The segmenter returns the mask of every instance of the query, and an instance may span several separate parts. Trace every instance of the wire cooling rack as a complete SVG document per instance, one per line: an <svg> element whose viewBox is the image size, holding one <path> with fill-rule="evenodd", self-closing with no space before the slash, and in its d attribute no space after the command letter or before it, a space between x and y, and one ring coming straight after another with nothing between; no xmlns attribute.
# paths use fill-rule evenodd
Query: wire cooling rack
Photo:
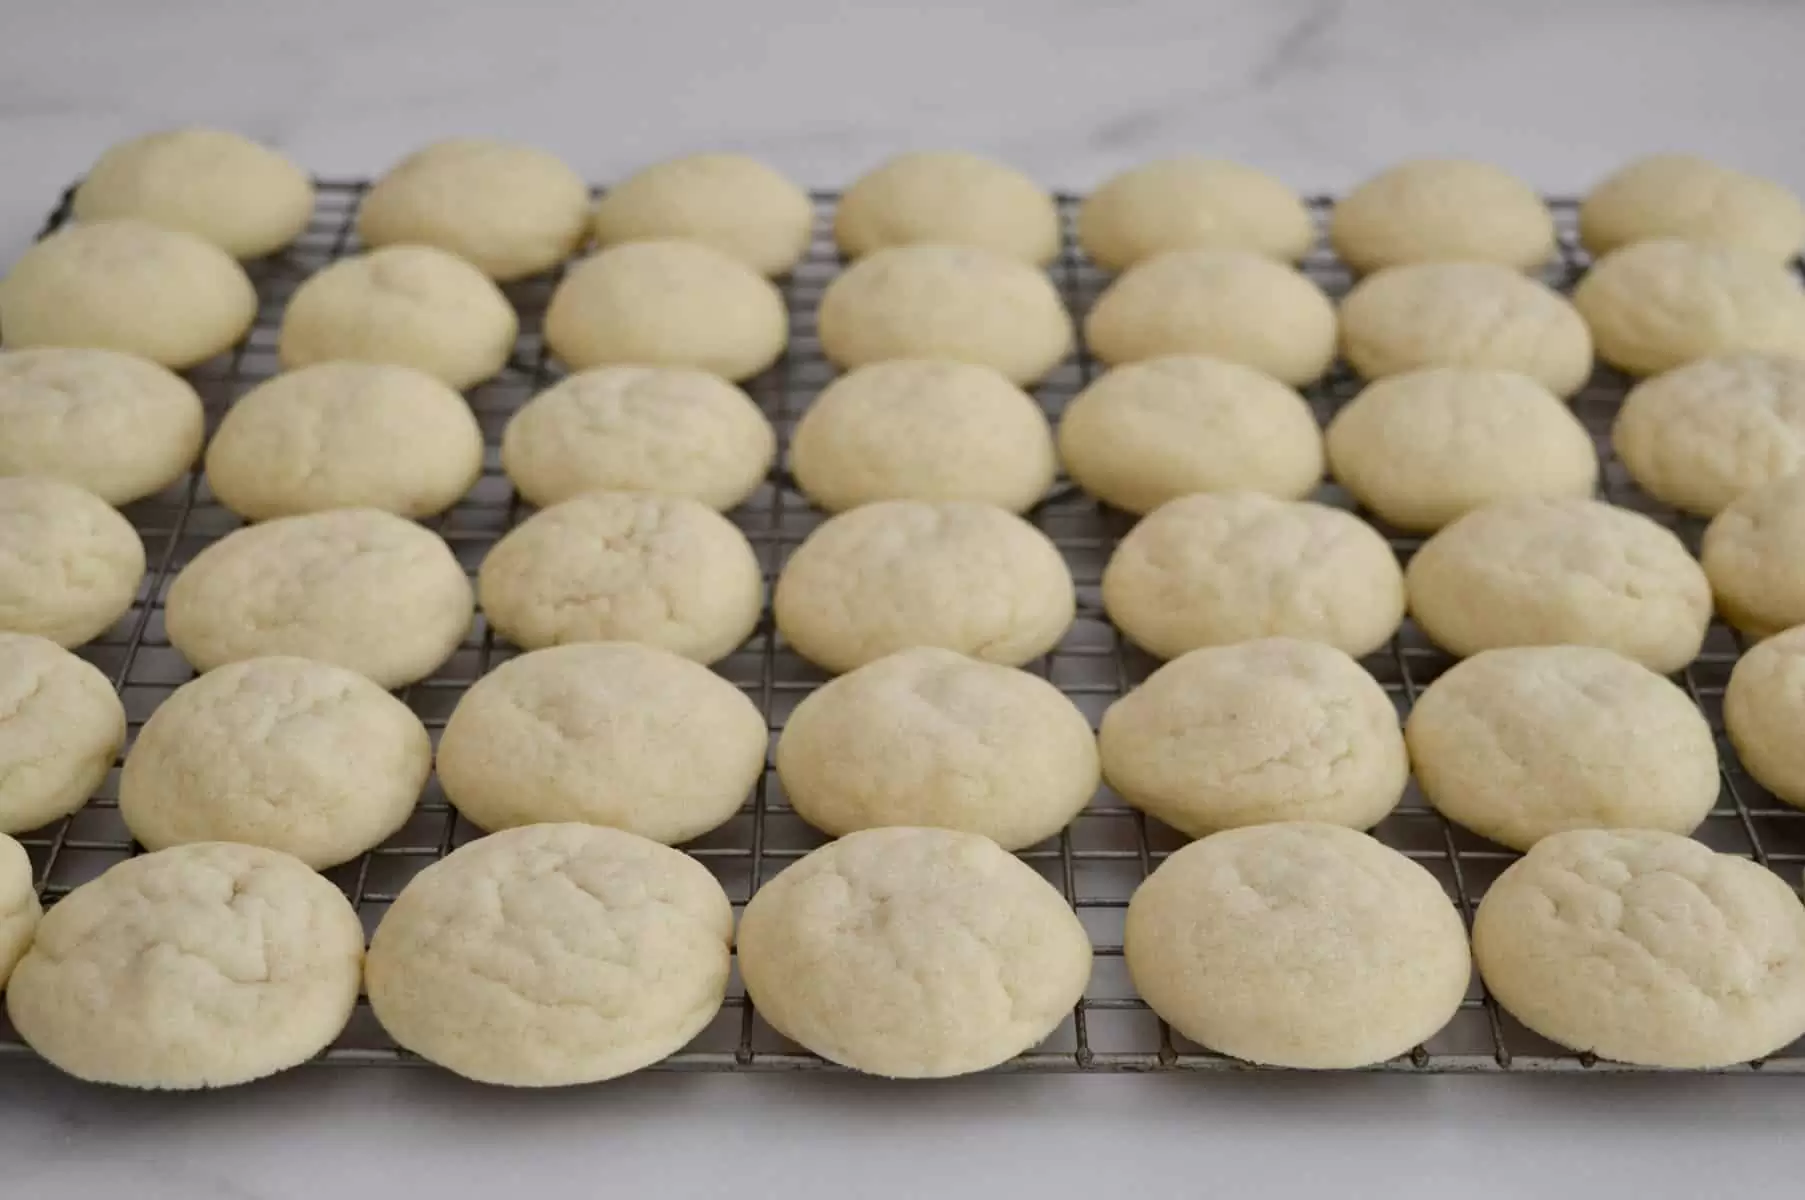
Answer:
<svg viewBox="0 0 1805 1200"><path fill-rule="evenodd" d="M1072 902L1094 942L1097 963L1086 996L1050 1040L999 1069L1021 1071L1126 1071L1249 1069L1173 1035L1135 996L1122 960L1124 911L1134 887L1183 839L1104 789L1060 837L1020 853ZM194 675L164 634L163 605L168 583L197 552L241 523L215 501L198 469L171 489L125 510L145 541L150 568L134 609L112 630L81 652L112 678L126 706L132 737L162 698ZM1050 679L1093 719L1158 665L1123 642L1103 617L1098 590L1103 563L1130 522L1062 484L1031 516L1062 550L1078 585L1078 618L1060 647L1031 667ZM464 502L431 523L468 569L527 512L499 468L497 443L508 416L560 373L547 359L539 332L555 276L508 287L521 319L522 335L506 371L469 395L488 444L483 478ZM1745 774L1723 734L1721 695L1741 647L1732 630L1715 623L1700 656L1679 679L1713 725L1723 766L1721 799L1696 836L1716 849L1752 858L1796 883L1805 855L1805 814L1779 803ZM207 405L210 431L236 397L277 372L276 334L283 307L301 279L356 248L354 219L366 182L325 181L310 228L288 252L249 267L261 300L254 329L235 351L189 373ZM1637 1069L1569 1053L1531 1034L1496 1007L1475 981L1456 1019L1426 1045L1373 1069L1405 1072L1620 1071ZM815 313L825 285L841 267L830 234L835 195L819 194L812 250L783 285L793 325L787 354L748 389L774 423L785 447L796 419L833 374L816 341ZM769 764L753 796L732 823L685 848L715 872L738 908L761 882L824 840L795 816ZM434 781L406 826L379 849L330 872L372 930L398 891L418 870L479 833L451 809ZM1478 898L1515 855L1451 825L1427 806L1413 786L1400 807L1373 832L1436 874L1469 923ZM97 796L73 817L24 838L47 903L136 851L117 813L117 769ZM768 1029L746 1001L736 974L725 1010L693 1044L661 1065L678 1070L831 1070ZM774 737L801 698L825 679L775 636L768 612L752 640L715 668L760 705ZM1604 497L1675 528L1694 550L1701 526L1639 493L1611 452L1606 434L1629 382L1602 367L1574 405L1600 447ZM820 519L779 468L733 515L758 552L768 580ZM496 639L479 618L471 636L441 671L401 693L436 737L465 688L515 650ZM1408 622L1388 647L1363 662L1406 715L1419 692L1452 662ZM392 1045L362 1003L347 1031L318 1061L342 1064L400 1064L420 1061ZM1053 271L1072 313L1081 318L1107 280L1080 255L1070 234L1077 199L1061 197L1066 246ZM1051 418L1099 371L1082 346L1036 392ZM1584 269L1571 201L1555 200L1561 251L1545 278L1566 291ZM1358 390L1358 381L1340 366L1306 395L1324 422ZM1319 243L1302 268L1335 297L1348 290L1350 275ZM1732 1071L1805 1072L1805 1042ZM30 1053L0 1016L0 1053ZM1422 541L1381 527L1402 560ZM1316 498L1351 507L1345 493L1325 482ZM68 194L44 231L68 219ZM1330 203L1311 202L1320 225Z"/></svg>

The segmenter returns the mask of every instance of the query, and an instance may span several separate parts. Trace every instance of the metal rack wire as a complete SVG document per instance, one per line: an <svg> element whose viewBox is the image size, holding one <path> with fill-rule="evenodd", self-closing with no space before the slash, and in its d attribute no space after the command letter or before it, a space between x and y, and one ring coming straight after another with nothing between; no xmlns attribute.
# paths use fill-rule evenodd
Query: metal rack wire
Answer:
<svg viewBox="0 0 1805 1200"><path fill-rule="evenodd" d="M1183 839L1103 790L1060 837L1020 854L1066 895L1092 936L1098 959L1088 993L1054 1037L1000 1069L1018 1071L1124 1071L1249 1069L1179 1039L1134 996L1120 952L1124 912L1135 885ZM198 470L170 489L126 510L145 542L150 569L134 608L114 629L81 652L111 677L124 702L133 736L161 699L193 675L163 632L163 603L169 581L200 549L240 524L213 499ZM1079 587L1078 620L1060 647L1034 665L1092 718L1158 665L1126 645L1104 619L1098 593L1102 565L1129 522L1062 485L1032 515L1064 553ZM555 377L538 332L555 278L539 278L507 289L521 316L522 335L506 372L469 394L488 444L484 476L464 502L432 523L472 573L486 550L526 512L499 468L497 443L508 416ZM1805 860L1805 814L1778 802L1746 776L1723 734L1720 698L1742 645L1719 623L1681 680L1717 733L1723 771L1720 801L1696 836L1717 849L1750 857L1795 880ZM262 303L252 333L231 353L190 373L207 406L210 430L233 400L277 371L275 335L285 300L304 277L356 248L353 225L365 182L324 181L313 221L295 247L250 268ZM1475 983L1455 1021L1425 1046L1373 1069L1404 1072L1617 1071L1634 1069L1568 1053L1529 1033L1496 1008ZM815 311L825 285L841 267L829 234L835 195L819 194L812 251L783 284L793 328L786 356L748 387L786 442L798 416L833 374L815 339ZM685 848L715 871L738 907L763 880L823 840L796 817L769 765L754 795L733 822ZM371 929L413 873L477 834L447 803L434 782L405 828L381 847L331 873ZM1413 788L1374 834L1435 872L1468 921L1485 888L1516 855L1452 826L1429 808ZM136 850L118 815L116 769L96 798L71 818L23 838L48 903ZM665 1070L831 1070L831 1066L775 1036L747 1003L735 977L727 1007L696 1042L661 1065ZM775 735L799 700L825 678L781 643L767 615L752 639L716 669L758 703ZM1694 548L1701 526L1640 494L1611 452L1606 434L1628 381L1602 368L1574 404L1600 446L1605 498L1673 526ZM759 553L768 580L819 519L780 469L733 516ZM401 693L436 737L465 687L513 652L479 620L471 636L441 671ZM1403 713L1451 661L1408 623L1387 648L1364 661ZM341 1064L398 1064L418 1061L393 1046L362 1004L347 1031L318 1061ZM1082 316L1107 279L1084 261L1069 233L1077 199L1061 197L1067 244L1053 271L1071 310ZM1099 370L1082 347L1036 391L1052 418ZM1574 235L1574 203L1555 200L1561 251L1546 278L1566 290L1586 265ZM1324 422L1358 389L1357 379L1339 369L1305 394ZM1320 247L1303 264L1305 272L1338 297L1351 282L1345 269ZM1805 1072L1805 1042L1735 1071ZM30 1053L0 1016L0 1054ZM1402 560L1421 542L1383 529ZM1325 483L1317 498L1348 506L1346 494ZM45 232L68 218L67 194ZM1311 202L1320 222L1330 202Z"/></svg>

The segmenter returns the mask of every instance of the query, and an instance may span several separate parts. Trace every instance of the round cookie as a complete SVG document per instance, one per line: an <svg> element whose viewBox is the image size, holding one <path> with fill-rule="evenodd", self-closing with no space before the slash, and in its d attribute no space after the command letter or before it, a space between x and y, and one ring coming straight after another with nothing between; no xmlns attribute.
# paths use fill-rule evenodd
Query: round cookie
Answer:
<svg viewBox="0 0 1805 1200"><path fill-rule="evenodd" d="M1751 353L1701 359L1635 385L1623 402L1612 428L1613 447L1635 481L1650 495L1691 513L1713 517L1745 491L1805 467L1805 360L1783 355Z"/></svg>
<svg viewBox="0 0 1805 1200"><path fill-rule="evenodd" d="M814 504L830 513L885 499L960 500L992 504L1019 513L1034 506L1052 486L1058 469L1053 438L1043 411L1033 399L992 368L945 360L898 359L866 364L836 379L808 406L790 440L790 467L798 485Z"/></svg>
<svg viewBox="0 0 1805 1200"><path fill-rule="evenodd" d="M804 257L811 243L814 210L808 194L778 172L756 160L741 155L716 153L685 156L648 166L606 190L593 210L592 229L596 242L604 247L623 242L678 239L706 244L769 276L784 275Z"/></svg>
<svg viewBox="0 0 1805 1200"><path fill-rule="evenodd" d="M1166 664L1107 710L1098 735L1103 769L1110 785L1124 800L1193 838L1234 827L1294 820L1324 821L1366 830L1397 806L1410 772L1396 709L1382 687L1357 662L1330 646L1287 638L1272 638L1193 650Z"/></svg>
<svg viewBox="0 0 1805 1200"><path fill-rule="evenodd" d="M1057 289L1044 272L1016 259L977 247L918 244L885 248L860 259L831 282L823 294L818 313L818 330L822 352L845 370L886 359L911 358L945 359L992 367L1016 384L1031 384L1049 373L1072 349L1072 324Z"/></svg>
<svg viewBox="0 0 1805 1200"><path fill-rule="evenodd" d="M1473 954L1489 993L1529 1029L1564 1046L1621 1062L1674 1068L1726 1066L1770 1054L1805 1034L1805 911L1790 886L1764 867L1675 834L1648 830L1577 830L1545 837L1494 881L1478 908L1473 927Z"/></svg>
<svg viewBox="0 0 1805 1200"><path fill-rule="evenodd" d="M1378 650L1395 634L1406 609L1403 579L1390 546L1371 527L1345 511L1305 501L1287 501L1256 493L1227 492L1180 497L1151 512L1120 541L1102 575L1102 601L1110 619L1129 640L1156 657L1169 660L1194 649L1277 636L1325 643L1356 657Z"/></svg>
<svg viewBox="0 0 1805 1200"><path fill-rule="evenodd" d="M1711 616L1711 591L1704 573L1674 534L1641 514L1589 499L1531 498L1493 503L1459 518L1429 539L1410 559L1406 575L1411 615L1434 642L1459 658L1497 647L1571 644L1607 648L1665 675L1679 670L1697 656Z"/></svg>
<svg viewBox="0 0 1805 1200"><path fill-rule="evenodd" d="M1244 364L1296 387L1313 382L1326 371L1336 352L1336 317L1333 305L1316 284L1292 268L1247 250L1171 250L1146 259L1122 275L1103 292L1084 320L1084 338L1091 352L1104 363L1119 364L1170 355L1205 355Z"/></svg>
<svg viewBox="0 0 1805 1200"><path fill-rule="evenodd" d="M762 713L744 693L698 663L650 646L615 642L575 644L539 650L508 660L478 681L461 697L440 739L436 768L447 796L465 817L485 831L549 821L575 821L618 828L669 845L688 841L730 820L752 792L765 766L768 737ZM532 786L522 788L519 765L531 764Z"/></svg>
<svg viewBox="0 0 1805 1200"><path fill-rule="evenodd" d="M249 278L229 254L202 238L132 218L68 225L30 247L0 282L0 323L9 349L49 346L102 348L133 354L176 369L193 366L232 348L253 325L258 299Z"/></svg>
<svg viewBox="0 0 1805 1200"><path fill-rule="evenodd" d="M1247 490L1295 500L1313 491L1323 476L1323 439L1309 405L1293 389L1247 366L1203 356L1180 355L1150 359L1113 368L1080 392L1064 409L1057 432L1060 457L1071 479L1088 494L1117 509L1141 515L1179 496L1198 492Z"/></svg>
<svg viewBox="0 0 1805 1200"><path fill-rule="evenodd" d="M840 251L851 259L888 247L918 244L973 246L1033 264L1046 264L1058 256L1061 246L1060 216L1052 197L1023 173L991 159L961 151L926 151L900 155L858 178L842 195L836 209L834 233Z"/></svg>
<svg viewBox="0 0 1805 1200"><path fill-rule="evenodd" d="M293 655L331 663L361 673L386 689L398 688L427 677L450 657L470 629L473 605L469 579L448 546L436 534L392 514L370 509L344 509L276 519L235 531L202 550L178 575L168 591L164 622L171 644L198 670L205 672L234 661L277 655Z"/></svg>
<svg viewBox="0 0 1805 1200"><path fill-rule="evenodd" d="M34 880L34 871L27 852L18 842L0 833L0 990L5 987L15 965L28 949L42 914Z"/></svg>
<svg viewBox="0 0 1805 1200"><path fill-rule="evenodd" d="M57 478L90 491L112 505L123 505L165 489L186 473L200 452L204 429L204 408L194 389L179 376L143 358L101 349L49 347L0 353L0 453L0 476L35 474Z"/></svg>
<svg viewBox="0 0 1805 1200"><path fill-rule="evenodd" d="M111 683L97 668L46 639L29 635L0 632L0 833L21 833L41 828L81 808L103 782L126 738L126 715Z"/></svg>
<svg viewBox="0 0 1805 1200"><path fill-rule="evenodd" d="M634 641L661 648L703 663L712 663L736 650L756 627L762 607L763 584L759 561L743 533L712 509L687 497L592 491L540 511L515 528L490 550L479 571L478 590L482 612L499 635L525 650L588 641Z"/></svg>
<svg viewBox="0 0 1805 1200"><path fill-rule="evenodd" d="M681 367L614 366L573 374L534 397L508 421L501 443L501 463L518 492L531 503L542 508L593 490L641 491L690 496L722 512L742 503L763 483L777 453L776 435L760 409L740 388L704 371Z"/></svg>
<svg viewBox="0 0 1805 1200"><path fill-rule="evenodd" d="M1493 262L1514 268L1531 268L1549 259L1556 247L1554 221L1545 203L1527 184L1493 165L1465 160L1424 158L1401 163L1361 183L1334 206L1329 225L1329 239L1337 254L1357 272L1363 273L1398 264L1429 261Z"/></svg>
<svg viewBox="0 0 1805 1200"><path fill-rule="evenodd" d="M292 370L258 385L233 403L208 446L205 461L207 483L221 504L252 521L339 508L373 508L415 518L436 514L454 505L480 478L483 466L483 433L464 399L443 382L415 368L379 363L327 362Z"/></svg>
<svg viewBox="0 0 1805 1200"><path fill-rule="evenodd" d="M1596 257L1633 242L1671 237L1702 243L1743 247L1783 262L1797 254L1805 240L1805 207L1797 196L1776 182L1686 154L1655 154L1629 162L1594 187L1578 209L1581 243Z"/></svg>
<svg viewBox="0 0 1805 1200"><path fill-rule="evenodd" d="M1600 357L1626 372L1639 375L1655 374L1707 357L1748 351L1805 356L1805 290L1787 267L1761 252L1737 247L1703 245L1672 239L1657 239L1623 247L1599 259L1573 291L1573 303L1589 326Z"/></svg>
<svg viewBox="0 0 1805 1200"><path fill-rule="evenodd" d="M1083 994L1091 972L1092 952L1087 932L1060 894L1033 869L981 835L942 829L895 827L856 832L811 852L756 890L742 917L738 937L740 971L755 1009L777 1032L833 1062L867 1073L896 1078L944 1077L985 1070L1035 1046L1055 1030Z"/></svg>
<svg viewBox="0 0 1805 1200"><path fill-rule="evenodd" d="M20 1036L53 1065L82 1080L149 1089L192 1089L240 1084L301 1064L329 1045L345 1027L358 997L364 937L356 912L334 884L286 854L258 847L218 842L181 846L128 859L71 892L46 913L32 946L13 972L5 997L8 1014Z"/></svg>
<svg viewBox="0 0 1805 1200"><path fill-rule="evenodd" d="M1076 234L1086 255L1105 270L1120 271L1167 250L1222 249L1249 251L1282 261L1296 261L1304 256L1316 240L1311 213L1296 193L1274 177L1245 165L1195 156L1186 156L1150 162L1112 177L1082 201L1076 216Z"/></svg>
<svg viewBox="0 0 1805 1200"><path fill-rule="evenodd" d="M334 359L389 363L416 368L462 391L495 376L506 364L518 332L518 319L506 298L482 272L461 258L430 246L395 245L335 261L304 281L287 303L279 333L278 356L288 370Z"/></svg>
<svg viewBox="0 0 1805 1200"><path fill-rule="evenodd" d="M236 842L282 851L319 870L343 863L381 843L408 821L431 770L432 743L423 724L406 705L354 671L304 658L268 656L227 664L178 688L161 703L140 730L122 767L118 811L136 841L151 850L199 842Z"/></svg>
<svg viewBox="0 0 1805 1200"><path fill-rule="evenodd" d="M1575 645L1511 647L1484 651L1450 668L1418 696L1404 728L1412 765L1425 796L1444 816L1495 842L1523 851L1550 834L1578 828L1644 828L1688 834L1704 820L1719 794L1718 762L1711 728L1686 693L1672 682L1611 650Z"/></svg>
<svg viewBox="0 0 1805 1200"><path fill-rule="evenodd" d="M1075 612L1074 582L1058 550L1042 532L1001 508L974 503L895 500L871 503L837 515L816 528L788 557L774 589L773 608L777 628L796 652L832 673L843 673L897 651L918 646L938 646L993 663L1017 667L1053 650L1072 623Z"/></svg>
<svg viewBox="0 0 1805 1200"><path fill-rule="evenodd" d="M1805 717L1805 630L1795 628L1759 642L1736 662L1723 697L1723 721L1738 758L1751 776L1778 799L1795 807L1805 808L1805 746L1796 735Z"/></svg>
<svg viewBox="0 0 1805 1200"><path fill-rule="evenodd" d="M788 802L805 821L835 837L882 826L929 826L985 835L1007 850L1023 849L1058 834L1086 805L1099 783L1098 749L1086 716L1052 684L1032 674L935 647L915 647L870 662L809 693L785 720L774 761Z"/></svg>
<svg viewBox="0 0 1805 1200"><path fill-rule="evenodd" d="M385 1030L403 1047L468 1079L513 1086L553 1086L600 1081L641 1069L672 1054L705 1029L723 1004L730 968L733 910L708 868L678 851L619 830L576 824L543 824L514 829L473 841L420 872L404 887L372 936L366 970L370 1004Z"/></svg>
<svg viewBox="0 0 1805 1200"><path fill-rule="evenodd" d="M1530 376L1560 397L1572 396L1586 384L1593 370L1591 334L1576 308L1554 290L1507 267L1485 263L1423 263L1385 269L1360 282L1341 302L1341 353L1359 374L1370 380L1429 367L1444 366L1507 370Z"/></svg>
<svg viewBox="0 0 1805 1200"><path fill-rule="evenodd" d="M146 569L145 553L139 535L122 515L93 495L73 485L40 476L0 477L0 606L0 631L39 635L68 648L81 645L101 635L131 609Z"/></svg>
<svg viewBox="0 0 1805 1200"><path fill-rule="evenodd" d="M1332 823L1285 822L1225 831L1192 843L1169 856L1135 892L1128 906L1124 938L1125 960L1137 991L1153 1010L1183 1036L1226 1055L1259 1064L1315 1069L1364 1067L1402 1055L1440 1031L1456 1014L1472 973L1464 926L1455 908L1430 871L1364 834Z"/></svg>
<svg viewBox="0 0 1805 1200"><path fill-rule="evenodd" d="M1487 368L1439 367L1388 376L1369 385L1335 415L1325 434L1331 474L1365 507L1390 526L1409 531L1433 531L1485 504L1525 496L1590 497L1599 477L1598 455L1591 434L1562 401L1527 375Z"/></svg>
<svg viewBox="0 0 1805 1200"><path fill-rule="evenodd" d="M1711 521L1702 538L1700 560L1714 593L1717 609L1729 623L1753 638L1766 637L1805 622L1805 473L1780 477L1743 493Z"/></svg>
<svg viewBox="0 0 1805 1200"><path fill-rule="evenodd" d="M311 220L315 191L306 173L282 154L235 133L201 127L151 133L113 145L93 164L72 198L72 213L79 222L132 218L203 237L237 259L255 259L274 253L299 237Z"/></svg>

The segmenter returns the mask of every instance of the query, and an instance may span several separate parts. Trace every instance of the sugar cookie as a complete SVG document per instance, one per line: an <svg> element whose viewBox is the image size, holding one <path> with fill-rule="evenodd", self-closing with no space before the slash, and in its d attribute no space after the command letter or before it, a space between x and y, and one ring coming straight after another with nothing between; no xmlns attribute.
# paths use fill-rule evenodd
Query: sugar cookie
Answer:
<svg viewBox="0 0 1805 1200"><path fill-rule="evenodd" d="M1463 160L1426 158L1403 162L1363 182L1334 205L1328 235L1338 255L1359 273L1404 263L1430 261L1496 262L1514 268L1530 268L1547 260L1555 250L1555 228L1547 206L1528 184L1490 164Z"/></svg>
<svg viewBox="0 0 1805 1200"><path fill-rule="evenodd" d="M19 843L4 834L0 834L0 988L4 988L15 965L28 949L42 914L34 879L34 871L27 852Z"/></svg>
<svg viewBox="0 0 1805 1200"><path fill-rule="evenodd" d="M0 833L20 833L38 829L81 808L105 780L126 738L126 714L111 682L97 668L46 639L29 635L0 632Z"/></svg>
<svg viewBox="0 0 1805 1200"><path fill-rule="evenodd" d="M691 155L650 165L607 189L594 209L592 228L597 243L604 247L624 242L675 239L700 242L735 258L768 277L786 274L810 248L814 209L807 193L769 166L743 155L714 153Z"/></svg>
<svg viewBox="0 0 1805 1200"><path fill-rule="evenodd" d="M1753 645L1735 664L1722 700L1724 725L1740 761L1754 779L1783 802L1805 809L1805 746L1796 735L1805 717L1805 630L1796 627Z"/></svg>
<svg viewBox="0 0 1805 1200"><path fill-rule="evenodd" d="M1046 264L1058 256L1061 244L1060 216L1051 196L1020 171L979 155L957 151L930 151L901 154L862 176L846 189L837 204L834 231L840 251L853 259L887 247L918 244L974 246L1029 263Z"/></svg>
<svg viewBox="0 0 1805 1200"><path fill-rule="evenodd" d="M1631 161L1595 186L1579 207L1579 227L1582 244L1594 255L1603 255L1623 245L1658 238L1675 237L1694 242L1744 247L1782 261L1795 256L1805 241L1805 209L1798 196L1776 182L1686 154L1655 154Z"/></svg>
<svg viewBox="0 0 1805 1200"><path fill-rule="evenodd" d="M1186 249L1223 249L1251 251L1282 261L1298 261L1316 241L1311 213L1294 191L1268 174L1240 164L1191 156L1155 161L1114 176L1089 195L1079 207L1076 222L1077 237L1087 256L1106 270L1121 271L1164 251Z"/></svg>
<svg viewBox="0 0 1805 1200"><path fill-rule="evenodd" d="M101 635L131 609L145 572L145 552L138 533L123 516L95 496L67 483L39 476L0 477L0 598L0 631L39 635L66 647L79 646Z"/></svg>
<svg viewBox="0 0 1805 1200"><path fill-rule="evenodd" d="M1783 476L1743 493L1712 520L1702 539L1700 559L1715 596L1717 608L1728 622L1752 637L1766 637L1805 622L1805 473Z"/></svg>

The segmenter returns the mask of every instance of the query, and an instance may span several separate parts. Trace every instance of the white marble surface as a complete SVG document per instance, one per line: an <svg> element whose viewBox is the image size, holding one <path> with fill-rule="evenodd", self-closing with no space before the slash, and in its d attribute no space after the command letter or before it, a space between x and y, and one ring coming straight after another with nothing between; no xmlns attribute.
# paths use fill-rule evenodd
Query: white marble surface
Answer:
<svg viewBox="0 0 1805 1200"><path fill-rule="evenodd" d="M0 263L19 252L58 193L108 142L145 129L192 121L234 127L272 142L321 175L365 175L435 136L481 133L541 141L600 182L668 153L724 146L764 156L811 185L832 186L906 146L959 145L1004 156L1051 184L1078 189L1153 155L1197 150L1259 163L1305 189L1337 189L1409 153L1462 153L1497 160L1551 191L1577 191L1621 159L1654 148L1691 148L1804 187L1805 5L1781 2L1408 2L1127 0L972 1L692 0L554 2L17 0L0 23ZM421 1196L836 1196L1075 1194L1340 1194L1344 1195L1715 1194L1797 1175L1794 1146L1805 1117L1805 1087L1788 1079L1002 1078L910 1087L827 1077L652 1077L544 1096L477 1089L431 1073L313 1070L227 1095L191 1097L105 1093L10 1061L0 1065L0 1196L241 1198Z"/></svg>

